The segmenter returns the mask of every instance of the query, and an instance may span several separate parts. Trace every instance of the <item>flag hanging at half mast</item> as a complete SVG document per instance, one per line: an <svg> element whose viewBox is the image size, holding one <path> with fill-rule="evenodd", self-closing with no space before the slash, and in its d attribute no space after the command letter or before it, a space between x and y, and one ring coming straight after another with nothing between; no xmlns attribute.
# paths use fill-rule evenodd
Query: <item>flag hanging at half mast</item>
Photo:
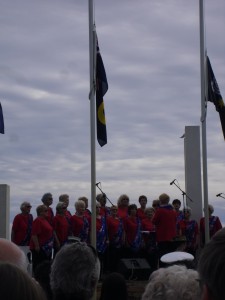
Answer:
<svg viewBox="0 0 225 300"><path fill-rule="evenodd" d="M0 133L3 134L5 133L4 126L3 109L2 111L2 109L1 102L0 105Z"/></svg>
<svg viewBox="0 0 225 300"><path fill-rule="evenodd" d="M105 70L102 58L100 52L98 44L98 40L96 36L97 43L96 62L96 111L97 131L97 140L101 147L107 144L107 139L106 122L104 105L104 101L103 98L106 93L108 89L108 84Z"/></svg>
<svg viewBox="0 0 225 300"><path fill-rule="evenodd" d="M218 83L217 82L213 71L211 65L208 55L207 58L207 64L208 84L208 101L210 101L214 103L215 107L219 114L224 138L225 140L225 107L223 99L219 89Z"/></svg>

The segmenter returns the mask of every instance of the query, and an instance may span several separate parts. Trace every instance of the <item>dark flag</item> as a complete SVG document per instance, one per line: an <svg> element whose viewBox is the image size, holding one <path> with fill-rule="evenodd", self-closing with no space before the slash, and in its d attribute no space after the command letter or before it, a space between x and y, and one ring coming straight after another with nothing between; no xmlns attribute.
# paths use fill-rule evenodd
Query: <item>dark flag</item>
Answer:
<svg viewBox="0 0 225 300"><path fill-rule="evenodd" d="M3 134L5 133L4 128L4 121L2 107L0 102L0 133Z"/></svg>
<svg viewBox="0 0 225 300"><path fill-rule="evenodd" d="M225 106L217 82L213 72L209 58L207 57L207 61L208 81L208 100L214 103L215 107L219 114L221 122L224 138L225 140Z"/></svg>
<svg viewBox="0 0 225 300"><path fill-rule="evenodd" d="M104 106L104 102L103 98L106 93L108 89L108 84L105 70L102 58L100 53L98 44L98 40L97 39L97 43L96 64L96 110L97 130L97 140L101 147L107 144L107 138L106 123Z"/></svg>

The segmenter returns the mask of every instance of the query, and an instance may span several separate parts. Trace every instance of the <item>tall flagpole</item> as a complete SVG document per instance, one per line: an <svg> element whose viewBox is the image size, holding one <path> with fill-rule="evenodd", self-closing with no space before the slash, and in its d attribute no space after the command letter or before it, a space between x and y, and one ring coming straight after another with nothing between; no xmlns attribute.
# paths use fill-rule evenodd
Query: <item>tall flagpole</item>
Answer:
<svg viewBox="0 0 225 300"><path fill-rule="evenodd" d="M202 127L201 125L202 131L202 157L203 179L203 189L204 205L205 227L205 242L206 244L209 240L209 223L208 200L208 186L207 163L207 153L206 130L206 89L205 62L205 44L204 11L204 0L199 0L199 10L200 32L200 56L201 90L201 121Z"/></svg>
<svg viewBox="0 0 225 300"><path fill-rule="evenodd" d="M96 41L95 43L96 38L94 22L93 5L93 0L89 0L89 50L90 72L90 93L89 97L90 101L90 125L91 157L91 208L92 212L91 221L91 242L92 246L96 248L96 184L96 148L95 142L96 122L96 115L95 92L95 69L96 54L95 56L96 50Z"/></svg>

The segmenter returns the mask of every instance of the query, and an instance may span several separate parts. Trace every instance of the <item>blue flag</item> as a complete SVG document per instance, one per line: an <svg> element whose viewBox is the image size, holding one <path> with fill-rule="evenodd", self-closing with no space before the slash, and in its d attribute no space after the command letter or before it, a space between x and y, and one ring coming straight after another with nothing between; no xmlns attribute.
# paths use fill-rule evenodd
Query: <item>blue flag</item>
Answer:
<svg viewBox="0 0 225 300"><path fill-rule="evenodd" d="M2 107L0 102L0 133L3 134L5 133L4 128L4 123L3 112Z"/></svg>
<svg viewBox="0 0 225 300"><path fill-rule="evenodd" d="M215 107L219 114L224 138L225 140L225 107L223 99L221 94L213 71L211 65L208 55L207 57L207 61L208 81L208 101L210 101L214 103Z"/></svg>
<svg viewBox="0 0 225 300"><path fill-rule="evenodd" d="M96 111L97 131L97 138L98 142L101 147L107 144L107 139L106 122L105 115L104 102L103 98L106 93L108 89L108 84L105 70L102 58L100 53L98 43L98 39L97 41L97 51L96 56L97 54L96 61Z"/></svg>

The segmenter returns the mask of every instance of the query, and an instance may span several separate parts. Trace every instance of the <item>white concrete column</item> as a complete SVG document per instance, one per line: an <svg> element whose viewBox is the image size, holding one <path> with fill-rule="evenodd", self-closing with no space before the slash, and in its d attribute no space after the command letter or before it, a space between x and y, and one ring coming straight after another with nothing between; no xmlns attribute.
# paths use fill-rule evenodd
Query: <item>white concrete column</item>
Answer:
<svg viewBox="0 0 225 300"><path fill-rule="evenodd" d="M186 204L192 208L192 219L195 219L199 224L199 219L203 216L202 197L202 191L201 168L201 162L200 139L200 126L185 126L184 150L185 162L185 184L186 194L194 201L192 202L187 199L187 203Z"/></svg>
<svg viewBox="0 0 225 300"><path fill-rule="evenodd" d="M5 238L10 240L10 188L8 185L4 184L0 184L0 238Z"/></svg>

